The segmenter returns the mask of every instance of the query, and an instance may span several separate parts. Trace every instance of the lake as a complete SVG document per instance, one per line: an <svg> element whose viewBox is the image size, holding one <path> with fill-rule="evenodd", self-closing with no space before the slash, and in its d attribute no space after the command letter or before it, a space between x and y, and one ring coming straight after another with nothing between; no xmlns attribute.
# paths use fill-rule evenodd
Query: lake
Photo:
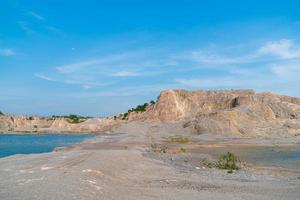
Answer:
<svg viewBox="0 0 300 200"><path fill-rule="evenodd" d="M0 134L0 157L4 157L16 154L21 154L42 153L49 152L53 151L56 147L63 147L71 145L71 144L80 142L84 140L96 136L93 134Z"/></svg>

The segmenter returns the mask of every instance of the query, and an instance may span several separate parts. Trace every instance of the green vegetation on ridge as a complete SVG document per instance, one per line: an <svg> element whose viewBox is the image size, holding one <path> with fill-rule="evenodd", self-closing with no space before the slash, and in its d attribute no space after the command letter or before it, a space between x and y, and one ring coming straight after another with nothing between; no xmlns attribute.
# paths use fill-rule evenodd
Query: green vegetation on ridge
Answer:
<svg viewBox="0 0 300 200"><path fill-rule="evenodd" d="M54 119L59 118L63 118L67 119L70 123L79 123L87 119L92 118L90 117L85 117L73 114L71 114L67 116L61 116L53 115L52 118Z"/></svg>
<svg viewBox="0 0 300 200"><path fill-rule="evenodd" d="M133 112L145 112L147 107L150 106L154 105L156 102L152 100L151 99L150 103L145 103L141 105L138 105L134 108L130 109L125 113L122 115L122 120L128 120L129 114Z"/></svg>

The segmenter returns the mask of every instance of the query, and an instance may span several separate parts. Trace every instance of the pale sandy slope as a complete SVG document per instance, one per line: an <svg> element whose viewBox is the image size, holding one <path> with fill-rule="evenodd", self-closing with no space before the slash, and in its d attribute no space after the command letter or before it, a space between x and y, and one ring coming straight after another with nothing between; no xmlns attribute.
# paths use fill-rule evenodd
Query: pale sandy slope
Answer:
<svg viewBox="0 0 300 200"><path fill-rule="evenodd" d="M159 126L152 126L142 123L131 123L116 129L114 134L98 136L74 147L63 151L32 155L19 155L0 159L0 200L17 199L24 200L51 199L56 200L67 199L85 199L89 200L98 199L186 199L231 199L257 199L261 200L268 199L294 199L300 199L300 180L296 177L285 177L268 174L261 174L252 170L242 170L233 174L228 174L224 171L212 169L199 169L181 166L176 166L170 162L145 156L150 143L159 142L162 138L176 133L178 129L160 129ZM161 130L165 132L160 134Z"/></svg>

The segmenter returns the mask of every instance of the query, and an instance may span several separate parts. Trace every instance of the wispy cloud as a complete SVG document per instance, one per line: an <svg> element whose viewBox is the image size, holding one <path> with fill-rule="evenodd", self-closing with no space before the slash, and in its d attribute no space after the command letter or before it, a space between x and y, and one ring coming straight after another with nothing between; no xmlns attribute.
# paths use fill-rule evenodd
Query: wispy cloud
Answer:
<svg viewBox="0 0 300 200"><path fill-rule="evenodd" d="M52 26L46 25L45 28L47 30L58 35L64 36L65 35L63 31L60 29L54 26Z"/></svg>
<svg viewBox="0 0 300 200"><path fill-rule="evenodd" d="M53 25L49 25L46 20L43 16L37 13L32 11L25 12L27 17L19 21L17 21L18 26L28 35L38 34L42 34L46 32L50 32L61 36L65 36L64 32L60 29ZM37 20L32 20L32 18L36 19Z"/></svg>
<svg viewBox="0 0 300 200"><path fill-rule="evenodd" d="M82 96L89 97L114 97L131 96L148 94L152 94L154 93L159 94L161 91L178 87L178 85L173 83L171 84L172 83L168 84L158 84L144 85L124 87L120 87L112 89L99 92L96 91L92 92L81 93Z"/></svg>
<svg viewBox="0 0 300 200"><path fill-rule="evenodd" d="M291 61L293 62L275 64L271 66L271 69L272 73L281 79L286 80L290 82L294 82L296 81L300 82L299 80L300 74L300 61Z"/></svg>
<svg viewBox="0 0 300 200"><path fill-rule="evenodd" d="M151 85L148 89L155 86L157 91L168 87L187 88L252 88L257 89L266 88L273 88L276 86L272 82L279 78L282 81L291 82L287 79L293 78L296 83L300 83L295 77L299 75L299 67L300 61L299 46L295 41L288 39L282 39L277 41L269 41L257 46L254 48L245 47L242 51L232 51L233 47L229 50L224 47L217 47L207 50L207 48L178 52L168 52L164 54L155 54L155 52L132 51L86 59L80 59L79 61L67 63L59 66L54 66L52 71L45 73L53 75L44 77L45 78L54 77L58 82L75 85L85 89L101 89L102 91L97 93L98 95L109 96L133 95L139 93L143 93L142 89L147 89L147 87L137 87L136 83L140 81ZM108 87L110 91L105 91Z"/></svg>
<svg viewBox="0 0 300 200"><path fill-rule="evenodd" d="M260 55L271 55L276 56L280 58L285 59L299 58L300 56L300 46L296 45L292 40L286 39L280 39L282 40L269 42L267 43L259 49L258 53L260 53Z"/></svg>
<svg viewBox="0 0 300 200"><path fill-rule="evenodd" d="M28 35L31 35L35 33L35 32L31 27L29 22L23 21L18 21L17 23L22 30Z"/></svg>
<svg viewBox="0 0 300 200"><path fill-rule="evenodd" d="M136 72L126 71L120 71L118 72L112 73L111 76L120 77L130 77L141 76L142 74Z"/></svg>
<svg viewBox="0 0 300 200"><path fill-rule="evenodd" d="M116 64L115 62L120 65L121 65L121 61L123 61L128 59L133 56L132 55L131 53L125 53L121 54L118 54L110 55L100 58L93 59L89 59L84 61L75 62L70 64L67 64L56 67L56 68L60 73L65 74L69 74L77 72L80 70L84 69L88 69L89 70L88 68L95 67L97 68L110 66Z"/></svg>
<svg viewBox="0 0 300 200"><path fill-rule="evenodd" d="M256 61L254 59L258 56L254 54L245 55L233 56L220 55L212 52L203 51L201 50L199 51L193 51L188 54L190 55L187 55L186 59L196 62L201 63L208 65L226 65L239 64L243 64ZM184 57L183 57L181 58L186 58Z"/></svg>
<svg viewBox="0 0 300 200"><path fill-rule="evenodd" d="M244 87L250 84L248 79L239 78L232 76L227 76L223 77L204 77L192 79L175 79L174 81L182 86L186 86L190 88L225 88L223 87L230 88Z"/></svg>
<svg viewBox="0 0 300 200"><path fill-rule="evenodd" d="M213 53L205 51L197 52L196 54L192 51L189 53L190 57L185 57L190 61L198 62L201 70L201 66L212 67L216 74L210 73L209 75L194 74L189 78L184 78L180 77L173 79L174 82L185 88L253 88L259 90L288 91L290 87L291 94L300 94L294 91L295 85L300 85L300 81L298 77L300 76L300 45L294 41L289 39L279 39L281 40L267 42L247 54L243 54L237 51L235 55L219 54L217 50Z"/></svg>
<svg viewBox="0 0 300 200"><path fill-rule="evenodd" d="M39 14L35 12L31 11L30 10L27 14L32 17L38 20L45 20L45 18Z"/></svg>
<svg viewBox="0 0 300 200"><path fill-rule="evenodd" d="M36 73L35 75L34 73L35 77L45 80L50 81L56 81L54 79L48 76L41 74Z"/></svg>
<svg viewBox="0 0 300 200"><path fill-rule="evenodd" d="M204 49L194 50L187 52L178 54L172 57L176 60L195 62L209 66L216 66L223 65L221 66L232 65L240 65L253 63L266 62L270 62L276 60L282 60L300 58L300 45L296 44L293 40L287 39L281 39L277 41L270 41L258 47L251 52L246 53L242 55L239 50L232 48L230 52L220 54L218 49L223 47L216 47L212 49Z"/></svg>
<svg viewBox="0 0 300 200"><path fill-rule="evenodd" d="M14 50L13 49L5 48L4 49L0 49L0 55L3 56L7 57L12 56L14 56L16 54Z"/></svg>

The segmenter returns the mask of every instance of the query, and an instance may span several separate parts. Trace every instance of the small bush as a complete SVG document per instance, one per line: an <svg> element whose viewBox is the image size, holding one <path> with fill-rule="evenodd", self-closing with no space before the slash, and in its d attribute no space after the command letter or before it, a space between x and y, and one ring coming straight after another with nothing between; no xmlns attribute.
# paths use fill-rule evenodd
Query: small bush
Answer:
<svg viewBox="0 0 300 200"><path fill-rule="evenodd" d="M188 143L191 141L187 138L173 138L172 137L171 142L183 143L182 144Z"/></svg>
<svg viewBox="0 0 300 200"><path fill-rule="evenodd" d="M192 141L185 137L173 137L172 139L171 137L171 142L180 143L188 143Z"/></svg>
<svg viewBox="0 0 300 200"><path fill-rule="evenodd" d="M187 151L188 150L184 148L180 148L180 150L182 153L186 153Z"/></svg>
<svg viewBox="0 0 300 200"><path fill-rule="evenodd" d="M209 168L216 168L228 170L228 173L232 173L234 169L235 170L238 170L239 168L239 164L240 162L237 156L230 152L226 152L228 153L223 154L220 156L218 161L216 162L210 162L206 160L208 159L203 159L202 162L203 165Z"/></svg>
<svg viewBox="0 0 300 200"><path fill-rule="evenodd" d="M93 118L88 116L83 116L72 114L68 115L53 115L51 116L51 120L59 119L61 118L68 119L66 120L70 123L79 123L88 119Z"/></svg>
<svg viewBox="0 0 300 200"><path fill-rule="evenodd" d="M128 120L128 117L129 113L127 112L123 114L122 120Z"/></svg>
<svg viewBox="0 0 300 200"><path fill-rule="evenodd" d="M201 162L203 165L209 168L213 168L217 167L216 163L215 162L211 162L206 159L203 159Z"/></svg>
<svg viewBox="0 0 300 200"><path fill-rule="evenodd" d="M76 115L72 114L71 114L68 116L69 122L74 123L79 123L80 121L80 117Z"/></svg>
<svg viewBox="0 0 300 200"><path fill-rule="evenodd" d="M153 152L160 153L167 153L167 147L165 145L157 144L151 144L150 147L151 145L151 149Z"/></svg>
<svg viewBox="0 0 300 200"><path fill-rule="evenodd" d="M4 115L4 113L0 111L0 115Z"/></svg>
<svg viewBox="0 0 300 200"><path fill-rule="evenodd" d="M234 153L228 152L225 154L221 155L217 164L217 167L221 169L232 170L238 170L239 168L238 163L240 162L236 155L232 154Z"/></svg>

